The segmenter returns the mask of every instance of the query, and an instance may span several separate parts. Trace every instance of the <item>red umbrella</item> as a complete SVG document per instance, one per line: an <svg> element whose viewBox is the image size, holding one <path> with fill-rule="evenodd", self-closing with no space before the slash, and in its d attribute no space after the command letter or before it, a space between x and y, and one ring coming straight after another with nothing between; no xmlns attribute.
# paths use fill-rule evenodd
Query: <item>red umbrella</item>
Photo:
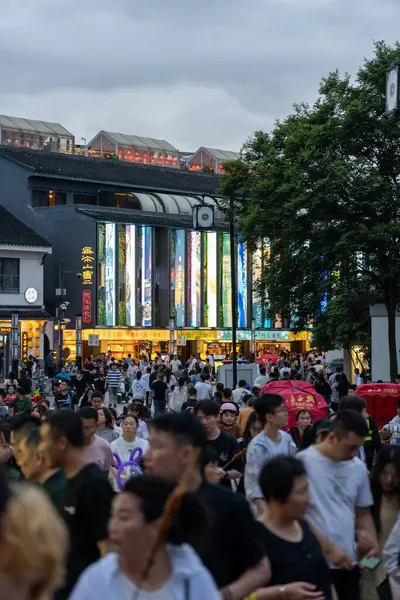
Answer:
<svg viewBox="0 0 400 600"><path fill-rule="evenodd" d="M311 383L302 381L286 380L282 381L273 381L265 385L262 389L262 393L279 394L283 398L285 405L288 409L289 416L288 427L296 427L296 415L299 410L306 409L312 414L313 422L321 418L326 418L328 414L328 406L323 396L317 393L315 389Z"/></svg>
<svg viewBox="0 0 400 600"><path fill-rule="evenodd" d="M268 360L272 360L273 363L277 363L279 359L277 355L272 353L265 353L267 354L262 354L259 359L259 363L263 365L267 363Z"/></svg>
<svg viewBox="0 0 400 600"><path fill-rule="evenodd" d="M386 424L396 415L397 402L400 400L400 386L388 383L369 383L360 385L356 389L356 394L364 398L368 404L367 410L375 420L379 428L383 427Z"/></svg>

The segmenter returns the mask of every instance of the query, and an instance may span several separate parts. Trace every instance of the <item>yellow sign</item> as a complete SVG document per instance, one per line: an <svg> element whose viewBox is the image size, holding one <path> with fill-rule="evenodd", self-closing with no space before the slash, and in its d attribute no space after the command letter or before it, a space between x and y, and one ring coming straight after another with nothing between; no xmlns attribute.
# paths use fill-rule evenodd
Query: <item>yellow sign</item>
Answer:
<svg viewBox="0 0 400 600"><path fill-rule="evenodd" d="M139 341L169 341L169 330L146 330L148 329L138 330L112 329L82 329L82 340L88 341L90 335L98 335L100 341L126 342ZM72 344L76 342L76 334L75 330L64 330L63 336L64 342Z"/></svg>
<svg viewBox="0 0 400 600"><path fill-rule="evenodd" d="M93 283L94 272L95 264L95 253L92 247L88 246L82 247L81 258L82 280L82 285L92 285Z"/></svg>

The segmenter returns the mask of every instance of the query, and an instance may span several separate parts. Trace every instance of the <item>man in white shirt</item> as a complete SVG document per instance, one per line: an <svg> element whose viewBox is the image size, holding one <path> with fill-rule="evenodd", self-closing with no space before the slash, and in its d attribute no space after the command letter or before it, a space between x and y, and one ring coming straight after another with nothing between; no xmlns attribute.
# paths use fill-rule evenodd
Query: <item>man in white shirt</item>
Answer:
<svg viewBox="0 0 400 600"><path fill-rule="evenodd" d="M360 600L358 560L356 554L356 534L358 539L358 549L370 557L379 555L379 547L376 532L370 511L373 501L366 467L356 455L364 443L364 439L368 434L368 427L362 415L352 410L345 410L339 414L333 423L331 432L323 442L316 446L311 446L296 456L303 462L307 470L311 499L308 519L312 526L333 544L346 552L353 567L351 570L337 569L331 565L332 576L339 600Z"/></svg>
<svg viewBox="0 0 400 600"><path fill-rule="evenodd" d="M243 398L248 392L246 388L246 381L244 380L240 380L236 389L232 391L232 399L238 406L240 408L244 406L244 403Z"/></svg>
<svg viewBox="0 0 400 600"><path fill-rule="evenodd" d="M181 366L181 362L178 358L176 353L171 361L170 366L173 375Z"/></svg>
<svg viewBox="0 0 400 600"><path fill-rule="evenodd" d="M266 504L258 482L260 473L265 462L278 455L296 456L296 447L291 436L281 429L287 426L288 422L288 411L281 396L274 394L266 394L253 403L253 406L256 410L264 426L263 431L254 437L249 444L247 452L244 481L246 496L256 511L260 514L265 510Z"/></svg>
<svg viewBox="0 0 400 600"><path fill-rule="evenodd" d="M269 377L266 372L266 368L264 367L260 367L259 373L260 373L254 382L254 386L261 388L268 383L269 379Z"/></svg>
<svg viewBox="0 0 400 600"><path fill-rule="evenodd" d="M207 382L205 377L202 375L200 375L200 380L195 386L195 388L197 393L196 397L198 402L202 400L211 400L213 395L212 388L211 384Z"/></svg>

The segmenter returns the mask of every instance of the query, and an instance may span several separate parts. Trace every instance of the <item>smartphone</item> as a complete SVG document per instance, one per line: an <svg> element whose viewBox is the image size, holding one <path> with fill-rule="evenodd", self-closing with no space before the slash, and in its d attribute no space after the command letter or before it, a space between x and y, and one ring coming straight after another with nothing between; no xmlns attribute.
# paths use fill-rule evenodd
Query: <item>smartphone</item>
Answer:
<svg viewBox="0 0 400 600"><path fill-rule="evenodd" d="M368 570L373 571L380 565L382 561L380 558L374 557L370 558L364 557L361 561L361 565Z"/></svg>

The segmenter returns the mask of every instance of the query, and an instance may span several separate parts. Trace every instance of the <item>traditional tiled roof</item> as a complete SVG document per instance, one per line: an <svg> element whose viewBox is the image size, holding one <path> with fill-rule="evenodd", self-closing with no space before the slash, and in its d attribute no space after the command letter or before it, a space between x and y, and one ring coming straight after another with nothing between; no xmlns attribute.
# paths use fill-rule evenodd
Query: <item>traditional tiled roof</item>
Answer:
<svg viewBox="0 0 400 600"><path fill-rule="evenodd" d="M37 175L61 178L124 184L139 189L158 191L174 191L180 193L184 192L201 195L216 195L220 184L219 176L210 174L193 172L188 170L137 164L116 160L111 160L59 153L55 153L2 146L0 150L0 157L4 157L14 161L27 168Z"/></svg>
<svg viewBox="0 0 400 600"><path fill-rule="evenodd" d="M22 222L0 205L0 245L20 246L39 247L51 247L50 242L46 240Z"/></svg>

